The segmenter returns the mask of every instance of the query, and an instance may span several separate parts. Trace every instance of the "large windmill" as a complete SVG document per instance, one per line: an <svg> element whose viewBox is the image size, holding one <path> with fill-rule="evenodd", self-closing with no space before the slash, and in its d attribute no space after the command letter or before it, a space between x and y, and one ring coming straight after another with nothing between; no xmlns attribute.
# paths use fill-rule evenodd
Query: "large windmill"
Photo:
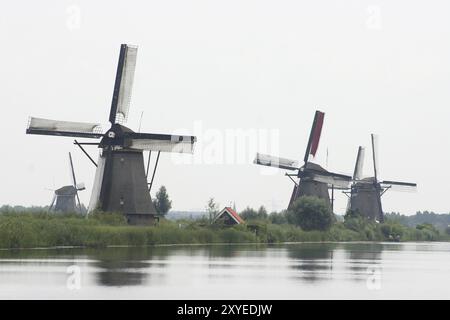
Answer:
<svg viewBox="0 0 450 320"><path fill-rule="evenodd" d="M398 187L404 190L413 190L417 187L416 183L403 182L383 180L379 180L378 149L378 140L376 135L372 134L371 136L373 165L374 173L373 177L362 178L365 149L359 146L353 178L353 182L351 186L349 198L348 208L354 212L358 212L373 220L384 221L384 217L381 198L385 192L393 188Z"/></svg>
<svg viewBox="0 0 450 320"><path fill-rule="evenodd" d="M255 163L261 165L279 168L297 172L293 174L285 173L295 184L290 200L288 209L299 197L306 196L314 196L326 200L332 210L334 205L330 202L329 187L348 188L352 178L350 176L329 172L319 165L310 161L311 156L315 157L319 145L325 114L319 111L316 111L303 161L305 162L301 168L297 161L284 158L280 158L272 156L257 153Z"/></svg>
<svg viewBox="0 0 450 320"><path fill-rule="evenodd" d="M133 131L122 124L127 121L133 83L137 52L137 47L125 44L121 44L111 108L109 114L110 129L103 134L99 123L84 123L52 120L37 118L30 118L26 134L32 134L49 135L101 139L98 143L76 143L97 167L92 193L89 205L89 211L97 209L107 212L121 212L126 216L130 224L147 224L153 222L156 214L149 192L143 157L143 150L162 152L192 153L196 137L165 134L143 133ZM98 164L91 158L83 148L82 144L88 144L98 145L100 152Z"/></svg>
<svg viewBox="0 0 450 320"><path fill-rule="evenodd" d="M51 211L68 213L81 212L82 211L81 204L78 194L79 191L85 190L84 183L77 183L73 163L70 151L69 156L70 172L72 183L71 185L64 186L54 191L54 195L49 209Z"/></svg>

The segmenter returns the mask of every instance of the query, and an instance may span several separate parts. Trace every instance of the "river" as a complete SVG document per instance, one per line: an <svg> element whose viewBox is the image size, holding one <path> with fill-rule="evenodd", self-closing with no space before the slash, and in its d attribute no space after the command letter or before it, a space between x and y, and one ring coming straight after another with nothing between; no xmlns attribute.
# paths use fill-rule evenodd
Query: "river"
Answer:
<svg viewBox="0 0 450 320"><path fill-rule="evenodd" d="M302 243L304 244L258 245L164 246L139 248L119 247L103 249L61 248L56 249L0 250L0 299L7 299L313 299L450 299L450 243Z"/></svg>

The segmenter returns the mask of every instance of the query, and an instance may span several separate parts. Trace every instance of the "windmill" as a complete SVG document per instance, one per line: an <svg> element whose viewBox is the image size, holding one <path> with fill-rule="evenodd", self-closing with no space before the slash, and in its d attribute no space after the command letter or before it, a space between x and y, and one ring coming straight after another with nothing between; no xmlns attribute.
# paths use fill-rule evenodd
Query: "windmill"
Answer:
<svg viewBox="0 0 450 320"><path fill-rule="evenodd" d="M354 212L358 212L373 220L384 221L384 217L381 198L388 190L398 187L404 190L413 190L417 187L416 183L403 182L383 180L379 180L378 147L378 139L376 135L372 134L371 136L373 165L374 173L373 177L362 178L363 167L365 151L364 147L359 147L355 167L353 178L353 182L350 189L348 208Z"/></svg>
<svg viewBox="0 0 450 320"><path fill-rule="evenodd" d="M71 177L72 183L71 185L64 186L54 191L54 195L49 209L51 211L68 213L72 213L77 211L81 213L81 203L78 194L79 191L85 190L84 183L77 183L73 163L70 151L69 153L69 160Z"/></svg>
<svg viewBox="0 0 450 320"><path fill-rule="evenodd" d="M300 167L298 161L257 153L254 163L261 165L279 168L291 171L297 171L293 174L286 174L294 183L294 188L290 200L288 208L300 197L305 196L314 196L325 200L333 211L333 204L330 200L329 191L329 187L348 188L352 177L327 171L319 165L310 161L310 156L315 157L319 145L325 114L322 112L316 111L303 161L305 163Z"/></svg>
<svg viewBox="0 0 450 320"><path fill-rule="evenodd" d="M26 134L51 135L96 139L100 139L100 142L86 143L74 142L84 153L96 167L94 182L88 212L98 209L107 212L119 212L124 214L130 224L145 224L154 223L156 212L151 200L144 163L143 151L153 151L162 152L192 153L197 137L165 134L145 133L135 132L122 124L127 121L131 97L137 53L137 46L121 44L112 101L109 115L110 129L103 133L100 124L52 120L30 117ZM81 145L96 145L101 149L97 164Z"/></svg>

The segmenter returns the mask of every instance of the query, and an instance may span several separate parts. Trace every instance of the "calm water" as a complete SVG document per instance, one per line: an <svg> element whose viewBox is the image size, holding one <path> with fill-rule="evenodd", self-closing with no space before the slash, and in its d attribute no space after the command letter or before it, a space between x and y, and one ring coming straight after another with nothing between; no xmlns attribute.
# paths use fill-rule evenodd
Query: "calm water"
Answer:
<svg viewBox="0 0 450 320"><path fill-rule="evenodd" d="M450 299L450 243L378 243L374 244L360 243L332 243L326 244L294 244L271 246L250 245L234 246L182 246L142 248L66 249L7 251L0 251L0 299L26 298L55 299L255 299L404 299L426 298Z"/></svg>

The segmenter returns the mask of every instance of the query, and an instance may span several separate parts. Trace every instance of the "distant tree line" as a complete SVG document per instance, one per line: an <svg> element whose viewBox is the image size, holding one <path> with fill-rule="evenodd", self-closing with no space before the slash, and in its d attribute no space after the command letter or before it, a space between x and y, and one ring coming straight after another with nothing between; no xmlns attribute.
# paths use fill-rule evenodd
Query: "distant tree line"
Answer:
<svg viewBox="0 0 450 320"><path fill-rule="evenodd" d="M395 213L386 214L386 223L379 224L369 219L359 212L352 211L348 211L344 217L338 217L332 213L325 200L314 197L301 197L295 201L289 210L285 210L280 212L273 212L269 214L265 208L261 206L258 210L247 208L240 213L241 217L251 224L265 222L281 225L294 225L306 231L327 231L333 228L338 228L342 227L350 231L358 233L367 240L385 239L395 241L400 241L406 239L410 239L435 240L440 239L440 234L445 234L450 235L450 214L437 214L430 212L419 212L413 216L406 216Z"/></svg>
<svg viewBox="0 0 450 320"><path fill-rule="evenodd" d="M402 215L398 213L389 213L385 214L386 220L394 221L406 226L411 227L415 227L419 225L426 224L430 224L439 230L443 231L447 229L450 225L450 214L440 214L428 211L422 211L424 212L419 211L415 215L405 216L407 215Z"/></svg>

